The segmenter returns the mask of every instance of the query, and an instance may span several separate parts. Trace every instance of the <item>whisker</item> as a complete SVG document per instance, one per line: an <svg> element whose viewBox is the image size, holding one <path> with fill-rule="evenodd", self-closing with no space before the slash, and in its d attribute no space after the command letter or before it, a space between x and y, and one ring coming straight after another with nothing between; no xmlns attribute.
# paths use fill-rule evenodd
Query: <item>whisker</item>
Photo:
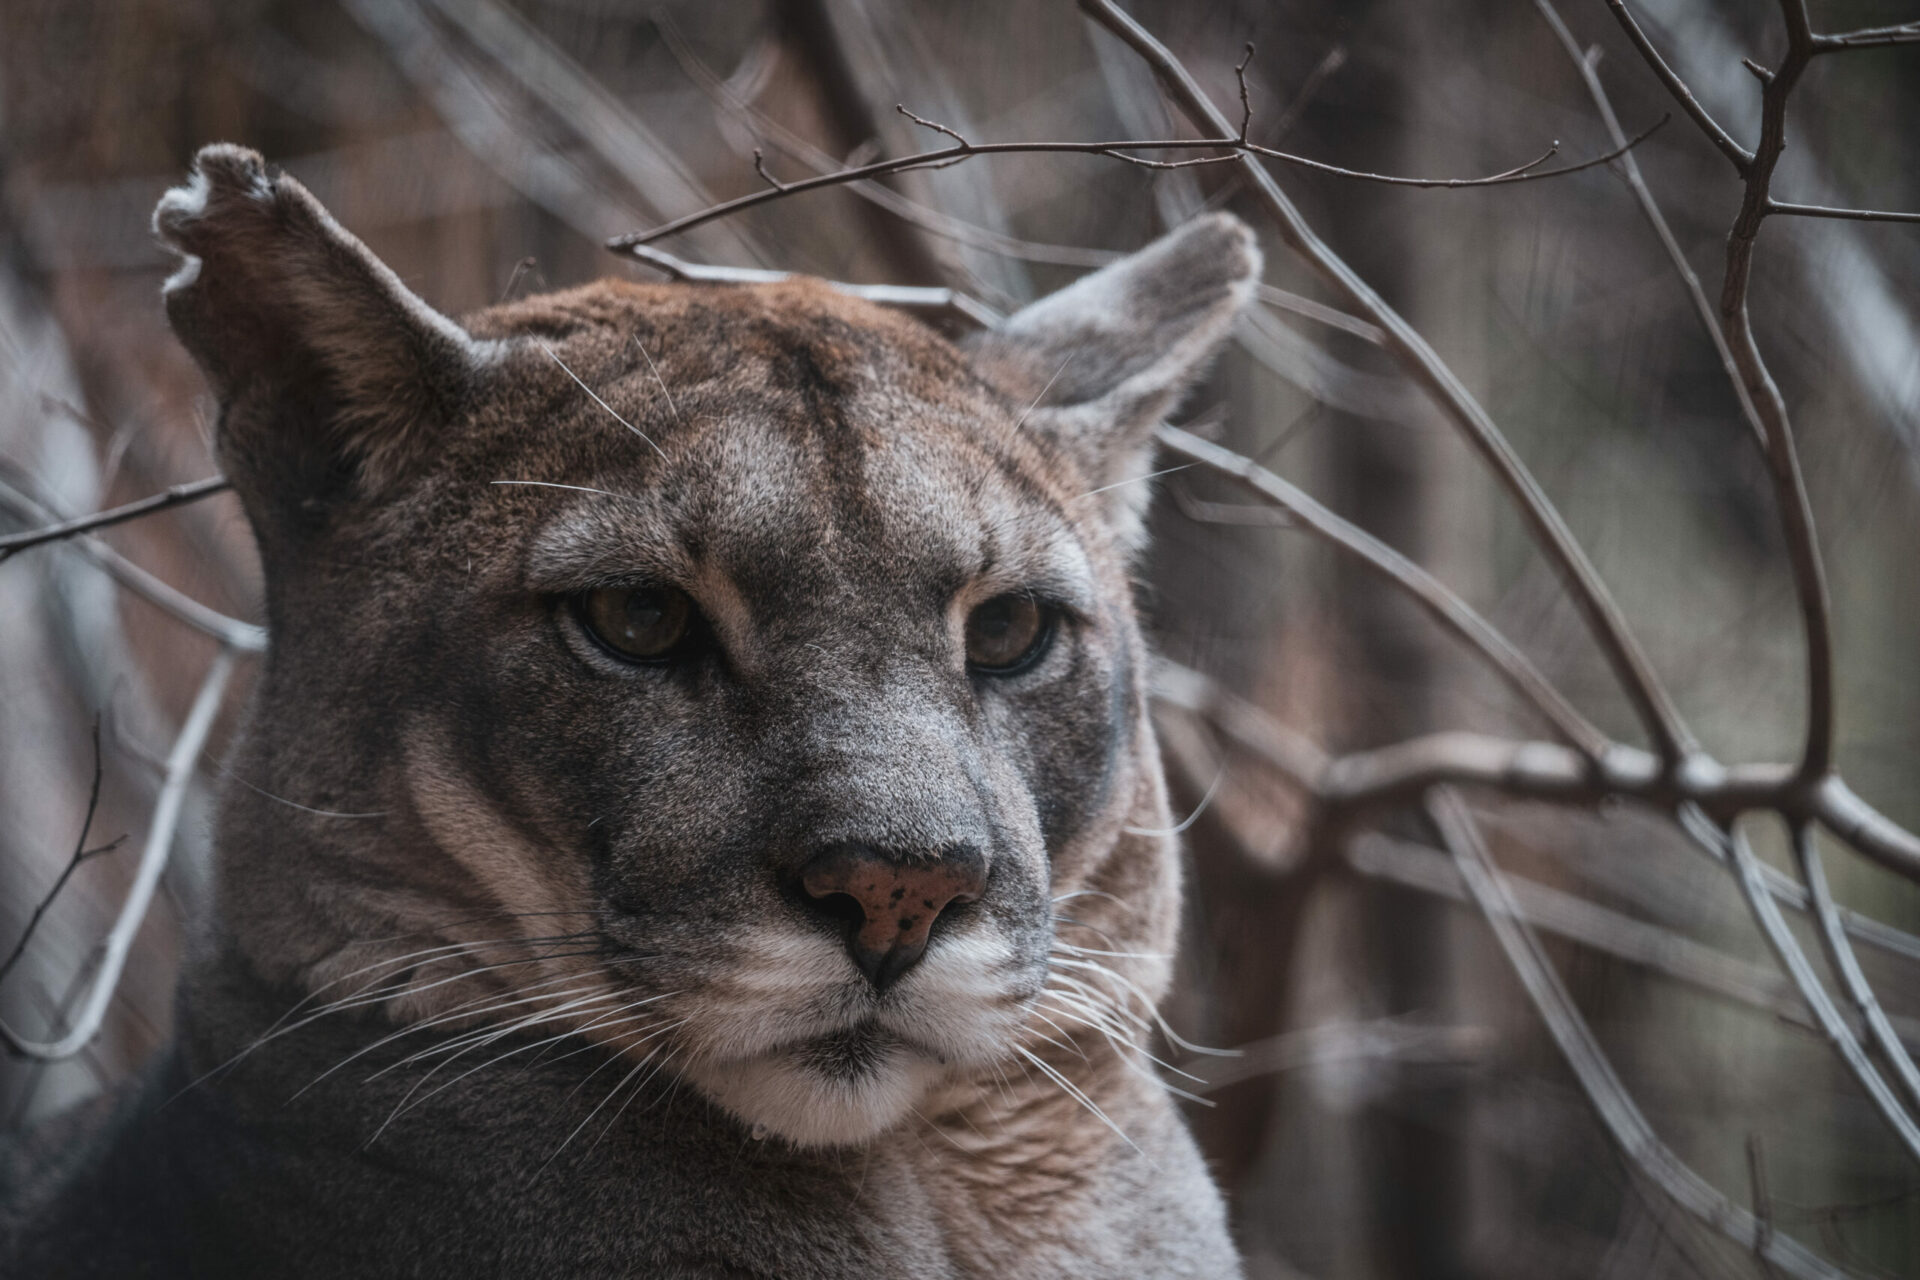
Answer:
<svg viewBox="0 0 1920 1280"><path fill-rule="evenodd" d="M1092 970L1121 986L1141 1001L1156 1026L1170 1043L1189 1052L1209 1056L1236 1057L1240 1051L1216 1049L1195 1044L1178 1035L1159 1013L1153 1002L1131 981L1106 966L1090 961L1050 957L1048 963Z"/></svg>
<svg viewBox="0 0 1920 1280"><path fill-rule="evenodd" d="M641 352L677 423L685 423L655 363L636 333L633 339L635 345Z"/></svg>
<svg viewBox="0 0 1920 1280"><path fill-rule="evenodd" d="M536 342L542 351L556 364L603 410L655 450L662 458L666 457L664 451L643 432L623 417L609 405L572 371L545 342Z"/></svg>
<svg viewBox="0 0 1920 1280"><path fill-rule="evenodd" d="M1084 1107L1137 1153L1146 1158L1146 1153L1085 1094L1064 1075L1031 1051L1019 1046L1014 1046L1015 1052L1055 1082L1069 1096Z"/></svg>

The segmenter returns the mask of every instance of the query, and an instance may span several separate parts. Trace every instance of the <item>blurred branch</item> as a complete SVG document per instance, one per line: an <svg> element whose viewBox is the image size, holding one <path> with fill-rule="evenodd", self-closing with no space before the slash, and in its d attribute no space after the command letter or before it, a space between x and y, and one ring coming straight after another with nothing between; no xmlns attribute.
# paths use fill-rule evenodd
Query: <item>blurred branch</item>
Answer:
<svg viewBox="0 0 1920 1280"><path fill-rule="evenodd" d="M971 296L949 288L894 285L867 285L828 281L834 290L878 304L948 318L968 327L991 328L1004 317ZM770 270L707 266L691 263L649 245L633 245L627 252L638 261L660 271L673 280L694 283L771 283L790 278L790 273Z"/></svg>
<svg viewBox="0 0 1920 1280"><path fill-rule="evenodd" d="M89 533L72 534L71 544L118 583L177 620L220 641L222 645L240 652L264 652L267 641L264 629L216 612L137 566ZM59 514L15 487L27 481L10 462L0 458L0 463L0 500L0 510L11 512L17 519L41 525L63 521Z"/></svg>
<svg viewBox="0 0 1920 1280"><path fill-rule="evenodd" d="M1796 824L1793 835L1795 853L1808 894L1830 970L1838 976L1848 997L1859 1012L1881 1056L1905 1090L1911 1104L1920 1106L1920 1075L1862 971L1844 930L1829 890L1814 833L1807 823Z"/></svg>
<svg viewBox="0 0 1920 1280"><path fill-rule="evenodd" d="M1737 827L1715 823L1693 805L1680 807L1681 826L1694 839L1727 862L1765 940L1816 1018L1820 1029L1914 1161L1920 1164L1920 1129L1867 1058L1859 1040L1831 1000L1767 888L1757 857Z"/></svg>
<svg viewBox="0 0 1920 1280"><path fill-rule="evenodd" d="M1629 189L1685 289L1702 328L1714 348L1744 417L1755 437L1764 447L1765 429L1760 420L1713 307L1643 177L1636 157L1629 152L1622 155L1615 168ZM1550 0L1535 0L1536 7L1580 74L1611 139L1624 140L1624 133L1597 72L1598 48L1583 52Z"/></svg>
<svg viewBox="0 0 1920 1280"><path fill-rule="evenodd" d="M70 1028L56 1039L43 1041L27 1037L0 1022L0 1036L17 1055L51 1062L79 1053L98 1033L117 986L135 935L145 917L166 865L185 799L233 668L237 650L224 642L216 653L168 757L166 778L160 791L138 867L116 920L96 949L99 960L80 1011Z"/></svg>
<svg viewBox="0 0 1920 1280"><path fill-rule="evenodd" d="M1614 151L1547 171L1538 167L1558 153L1558 142L1532 161L1496 174L1475 178L1421 178L1381 174L1344 168L1252 143L1236 136L1189 139L1138 139L1091 142L1034 142L972 143L945 125L919 117L902 106L896 109L916 123L956 139L951 146L870 163L783 184L714 205L643 232L617 236L607 241L607 249L619 253L774 200L887 175L943 167L980 156L1012 154L1081 154L1101 156L1149 169L1167 170L1226 163L1251 155L1333 176L1392 186L1451 189L1505 185L1563 176L1610 162L1622 152ZM1156 160L1126 153L1184 151L1219 151L1225 153L1174 160ZM1636 145L1667 122L1663 117L1627 145Z"/></svg>
<svg viewBox="0 0 1920 1280"><path fill-rule="evenodd" d="M1471 898L1486 919L1501 950L1616 1147L1638 1178L1682 1211L1759 1257L1764 1264L1796 1277L1838 1277L1843 1274L1790 1237L1761 1230L1759 1222L1705 1181L1662 1143L1614 1071L1521 910L1506 879L1489 854L1469 810L1451 789L1440 787L1429 792L1425 807Z"/></svg>
<svg viewBox="0 0 1920 1280"><path fill-rule="evenodd" d="M1296 527L1350 553L1404 591L1433 618L1468 644L1514 689L1590 759L1599 761L1613 746L1608 737L1586 720L1520 651L1460 597L1411 560L1334 513L1285 480L1240 455L1168 425L1157 433L1167 451L1230 477L1291 515Z"/></svg>
<svg viewBox="0 0 1920 1280"><path fill-rule="evenodd" d="M177 506L188 504L228 490L231 486L227 478L216 476L172 486L158 494L113 508L46 526L0 537L0 562L27 548L72 537L78 534L139 518Z"/></svg>
<svg viewBox="0 0 1920 1280"><path fill-rule="evenodd" d="M1667 765L1672 769L1698 748L1599 575L1550 500L1487 413L1428 343L1314 232L1269 172L1245 154L1230 158L1241 167L1285 243L1306 259L1360 316L1385 332L1388 348L1469 439L1517 500L1527 523L1557 569ZM1163 45L1110 0L1079 0L1082 11L1132 48L1157 74L1163 85L1198 128L1219 138L1231 128L1192 75Z"/></svg>
<svg viewBox="0 0 1920 1280"><path fill-rule="evenodd" d="M1745 1005L1809 1030L1819 1030L1790 985L1778 974L1700 943L1676 931L1645 922L1536 881L1508 875L1516 902L1528 924L1588 949L1634 964L1702 991ZM1370 831L1357 834L1346 846L1346 864L1358 874L1470 905L1472 901L1452 862L1421 846ZM1906 1038L1920 1044L1920 1024L1908 1023Z"/></svg>

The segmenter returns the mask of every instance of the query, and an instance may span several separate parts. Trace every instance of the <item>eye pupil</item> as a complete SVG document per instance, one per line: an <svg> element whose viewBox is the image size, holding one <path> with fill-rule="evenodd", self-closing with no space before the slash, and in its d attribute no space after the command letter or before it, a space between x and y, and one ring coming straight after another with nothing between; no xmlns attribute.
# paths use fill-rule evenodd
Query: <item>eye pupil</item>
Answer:
<svg viewBox="0 0 1920 1280"><path fill-rule="evenodd" d="M586 593L579 601L579 613L584 624L600 642L620 656L640 661L656 661L669 657L685 639L694 616L692 604L684 592L672 587L606 588Z"/></svg>
<svg viewBox="0 0 1920 1280"><path fill-rule="evenodd" d="M974 609L968 620L966 631L968 663L978 671L996 674L1010 674L1024 668L1037 658L1051 632L1051 619L1046 611L1029 596L1010 594L993 598Z"/></svg>

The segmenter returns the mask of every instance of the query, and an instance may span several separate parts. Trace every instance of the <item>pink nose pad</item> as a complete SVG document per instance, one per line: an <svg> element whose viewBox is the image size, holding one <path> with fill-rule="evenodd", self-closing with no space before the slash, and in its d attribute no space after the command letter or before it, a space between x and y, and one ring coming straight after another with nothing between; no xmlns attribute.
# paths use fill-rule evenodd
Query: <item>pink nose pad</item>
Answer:
<svg viewBox="0 0 1920 1280"><path fill-rule="evenodd" d="M849 953L877 990L883 990L915 964L925 951L934 920L952 904L976 901L986 888L986 861L974 850L962 850L923 860L899 859L864 845L850 843L833 846L813 859L802 872L801 883L808 897L830 910L848 899L858 910L859 922L848 938Z"/></svg>

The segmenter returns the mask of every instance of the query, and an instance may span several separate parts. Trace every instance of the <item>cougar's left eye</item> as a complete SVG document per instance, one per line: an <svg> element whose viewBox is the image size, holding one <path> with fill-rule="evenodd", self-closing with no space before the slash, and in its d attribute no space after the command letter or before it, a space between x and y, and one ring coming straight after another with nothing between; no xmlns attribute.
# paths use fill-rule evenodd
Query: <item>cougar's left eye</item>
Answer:
<svg viewBox="0 0 1920 1280"><path fill-rule="evenodd" d="M660 662L672 656L689 634L696 616L694 606L686 593L674 587L598 588L576 598L576 610L582 623L599 642L620 657L639 662Z"/></svg>
<svg viewBox="0 0 1920 1280"><path fill-rule="evenodd" d="M1009 594L996 597L976 607L969 616L966 626L966 646L968 664L978 672L999 675L1013 674L1031 665L1044 650L1054 627L1050 610L1025 594Z"/></svg>

